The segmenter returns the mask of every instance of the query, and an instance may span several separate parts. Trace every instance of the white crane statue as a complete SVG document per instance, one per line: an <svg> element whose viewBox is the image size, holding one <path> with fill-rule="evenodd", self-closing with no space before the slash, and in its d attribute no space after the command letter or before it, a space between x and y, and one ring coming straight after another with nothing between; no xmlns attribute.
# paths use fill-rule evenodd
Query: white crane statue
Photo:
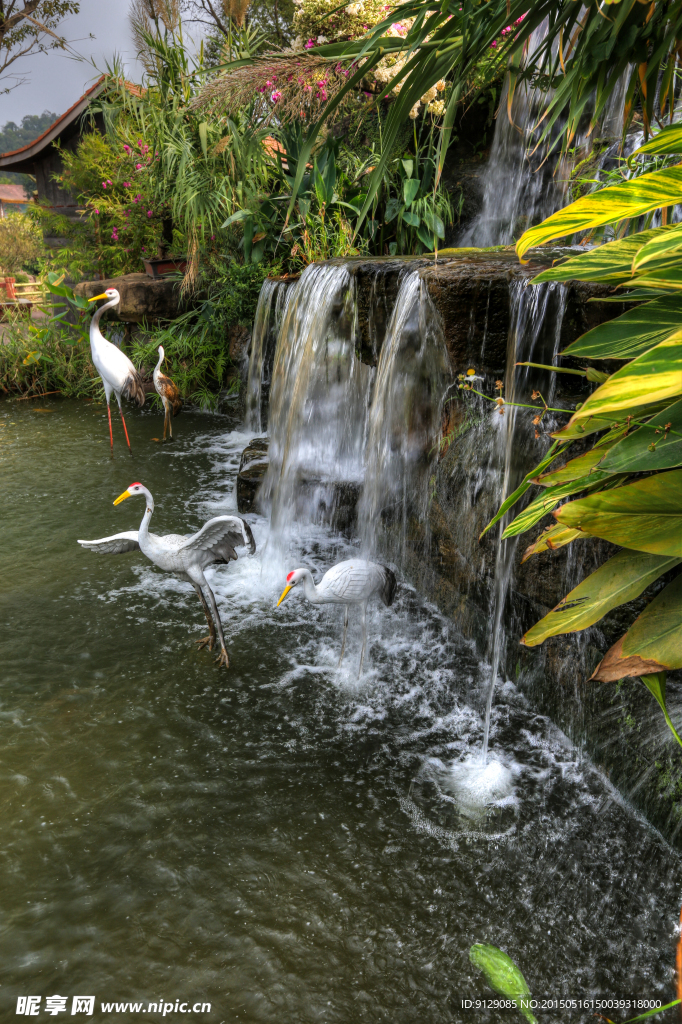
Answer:
<svg viewBox="0 0 682 1024"><path fill-rule="evenodd" d="M256 545L249 525L239 517L230 515L219 516L211 519L195 534L158 536L150 533L148 528L154 509L154 500L149 490L140 483L132 483L114 502L114 506L135 495L143 495L146 499L146 508L139 530L120 533L109 537L91 541L79 540L78 544L95 553L117 554L138 549L158 567L192 584L201 602L209 626L209 636L197 641L200 647L207 645L212 650L216 640L216 629L222 652L217 659L218 664L227 668L229 664L220 617L213 592L204 575L204 569L209 565L237 560L236 546L245 545L253 555Z"/></svg>
<svg viewBox="0 0 682 1024"><path fill-rule="evenodd" d="M366 611L369 600L376 594L387 608L391 605L395 596L396 580L394 573L384 565L360 559L352 559L336 564L325 573L319 584L315 585L311 572L306 568L296 569L287 575L287 584L277 604L278 607L293 588L302 582L304 595L309 602L316 604L341 604L345 606L344 631L339 664L339 668L344 654L348 623L348 610L350 605L360 605L362 609L363 641L358 672L359 677L363 663L367 639Z"/></svg>
<svg viewBox="0 0 682 1024"><path fill-rule="evenodd" d="M140 375L130 360L117 346L106 340L99 329L99 322L104 311L119 304L121 294L114 288L108 288L103 294L93 297L90 302L105 298L110 301L98 308L92 318L89 331L92 361L104 385L107 406L111 448L113 452L113 438L110 407L110 398L112 391L115 393L129 450L130 443L121 404L121 395L136 402L139 407L144 406L145 396L144 387Z"/></svg>

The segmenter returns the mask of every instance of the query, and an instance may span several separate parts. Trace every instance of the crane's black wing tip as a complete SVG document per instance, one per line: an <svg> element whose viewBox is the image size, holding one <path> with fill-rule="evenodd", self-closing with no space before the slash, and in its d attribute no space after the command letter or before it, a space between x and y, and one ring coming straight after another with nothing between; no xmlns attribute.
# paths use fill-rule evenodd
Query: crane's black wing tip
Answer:
<svg viewBox="0 0 682 1024"><path fill-rule="evenodd" d="M254 537L251 529L248 523L244 520L242 520L243 527L245 535L247 539L247 546L250 554L252 555L256 553L256 545Z"/></svg>
<svg viewBox="0 0 682 1024"><path fill-rule="evenodd" d="M397 587L397 581L394 573L390 568L382 564L380 567L384 576L384 584L380 593L380 598L386 607L390 607L394 599Z"/></svg>

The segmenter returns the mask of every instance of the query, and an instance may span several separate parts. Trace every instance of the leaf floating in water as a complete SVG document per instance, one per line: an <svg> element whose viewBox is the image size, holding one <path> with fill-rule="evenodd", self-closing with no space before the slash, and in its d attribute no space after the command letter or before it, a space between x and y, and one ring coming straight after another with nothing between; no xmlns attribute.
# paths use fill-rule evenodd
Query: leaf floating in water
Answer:
<svg viewBox="0 0 682 1024"><path fill-rule="evenodd" d="M469 955L471 962L481 970L491 988L503 997L517 1001L518 1007L530 1024L537 1024L537 1020L528 1006L523 1006L522 1001L530 1001L530 991L522 973L509 956L495 946L484 944L474 944L470 949Z"/></svg>

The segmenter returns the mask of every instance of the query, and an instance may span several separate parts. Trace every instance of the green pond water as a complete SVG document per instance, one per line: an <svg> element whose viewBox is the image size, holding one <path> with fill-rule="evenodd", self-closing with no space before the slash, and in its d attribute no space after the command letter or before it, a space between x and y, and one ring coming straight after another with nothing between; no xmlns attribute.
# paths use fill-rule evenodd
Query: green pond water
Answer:
<svg viewBox="0 0 682 1024"><path fill-rule="evenodd" d="M163 420L148 412L126 415L134 454L128 454L114 413L114 456L110 456L104 405L48 400L0 404L0 620L0 1020L15 1020L19 997L41 996L39 1019L70 1019L73 996L95 996L93 1020L185 1020L177 1005L212 1004L188 1018L216 1022L439 1024L452 1021L522 1020L513 1011L463 1009L462 999L494 995L467 955L474 941L500 945L518 963L537 998L674 998L673 972L682 876L679 856L621 800L605 778L509 683L500 690L491 725L491 767L484 780L457 770L481 746L483 678L476 652L403 580L394 607L372 609L367 664L358 681L359 629L353 619L345 665L336 671L343 613L308 606L296 592L277 610L286 570L308 564L318 573L353 549L323 528L291 531L287 560L268 544L268 521L250 516L259 551L212 572L232 664L226 673L192 642L206 633L204 615L191 587L157 571L140 553L109 557L86 553L75 542L138 527L144 505L133 499L115 508L112 500L134 481L142 481L155 496L154 532L189 532L212 515L235 511L234 482L241 451L249 439L229 417L185 413L175 421L176 442L157 445ZM589 1008L537 1010L540 1021L594 1021ZM48 1017L44 1000L57 994L68 999L67 1012ZM133 1001L143 1008L106 1014L100 1004ZM147 1006L156 1002L173 1004L165 1018ZM605 1015L621 1021L636 1013L612 1009Z"/></svg>

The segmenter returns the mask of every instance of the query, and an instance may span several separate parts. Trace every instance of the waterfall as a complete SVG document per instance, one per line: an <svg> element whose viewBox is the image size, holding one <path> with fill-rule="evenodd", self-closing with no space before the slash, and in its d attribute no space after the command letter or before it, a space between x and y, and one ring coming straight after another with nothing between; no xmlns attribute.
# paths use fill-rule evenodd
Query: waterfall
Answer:
<svg viewBox="0 0 682 1024"><path fill-rule="evenodd" d="M437 455L442 404L448 363L439 322L419 271L411 270L403 275L394 308L390 318L380 355L368 418L368 435L365 458L365 477L359 510L360 530L365 550L371 555L377 550L379 529L383 521L394 522L400 516L400 547L404 549L408 516L412 513L421 521L426 518L430 468Z"/></svg>
<svg viewBox="0 0 682 1024"><path fill-rule="evenodd" d="M551 406L555 387L555 376L530 367L516 367L516 361L534 361L552 365L558 352L566 300L566 287L555 283L533 286L523 277L510 285L511 313L505 380L505 403L528 402L532 390L537 388ZM487 760L493 695L500 665L504 664L506 649L505 613L508 596L512 586L516 551L518 538L501 539L505 528L524 506L527 501L518 504L499 523L495 563L490 639L488 652L491 669L487 693L482 758L484 765ZM542 459L544 446L535 436L534 412L506 404L499 434L498 449L503 456L503 467L500 473L496 499L497 507L516 489L529 470ZM546 418L542 429L546 430L553 420Z"/></svg>
<svg viewBox="0 0 682 1024"><path fill-rule="evenodd" d="M247 380L245 420L247 429L260 433L266 426L264 414L267 404L275 345L287 305L292 293L292 282L284 279L267 278L263 283L259 296L254 322Z"/></svg>
<svg viewBox="0 0 682 1024"><path fill-rule="evenodd" d="M270 394L270 463L260 498L270 503L273 542L283 551L296 531L324 522L346 531L359 519L358 530L365 550L371 555L379 544L379 525L402 522L402 547L408 514L424 519L430 468L437 454L441 407L448 365L438 319L419 271L409 264L399 271L395 299L383 336L376 369L359 358L370 357L374 344L362 350L358 316L358 266L350 262L308 266L287 305L277 341ZM372 310L366 310L369 326L372 331Z"/></svg>
<svg viewBox="0 0 682 1024"><path fill-rule="evenodd" d="M507 98L509 84L507 80L500 102L489 160L483 177L484 191L482 208L472 224L463 232L458 244L462 246L477 246L481 247L511 244L528 227L543 220L563 204L565 192L564 185L553 176L554 162L547 158L547 146L542 146L532 157L533 128L538 119L546 95L523 84L516 87L512 103L512 122L507 115Z"/></svg>
<svg viewBox="0 0 682 1024"><path fill-rule="evenodd" d="M355 506L362 475L362 459L370 370L356 357L356 313L354 280L346 264L313 264L306 269L286 309L278 339L273 368L270 409L270 464L264 485L263 497L271 502L271 522L273 535L284 541L295 520L303 524L333 520L340 507Z"/></svg>

